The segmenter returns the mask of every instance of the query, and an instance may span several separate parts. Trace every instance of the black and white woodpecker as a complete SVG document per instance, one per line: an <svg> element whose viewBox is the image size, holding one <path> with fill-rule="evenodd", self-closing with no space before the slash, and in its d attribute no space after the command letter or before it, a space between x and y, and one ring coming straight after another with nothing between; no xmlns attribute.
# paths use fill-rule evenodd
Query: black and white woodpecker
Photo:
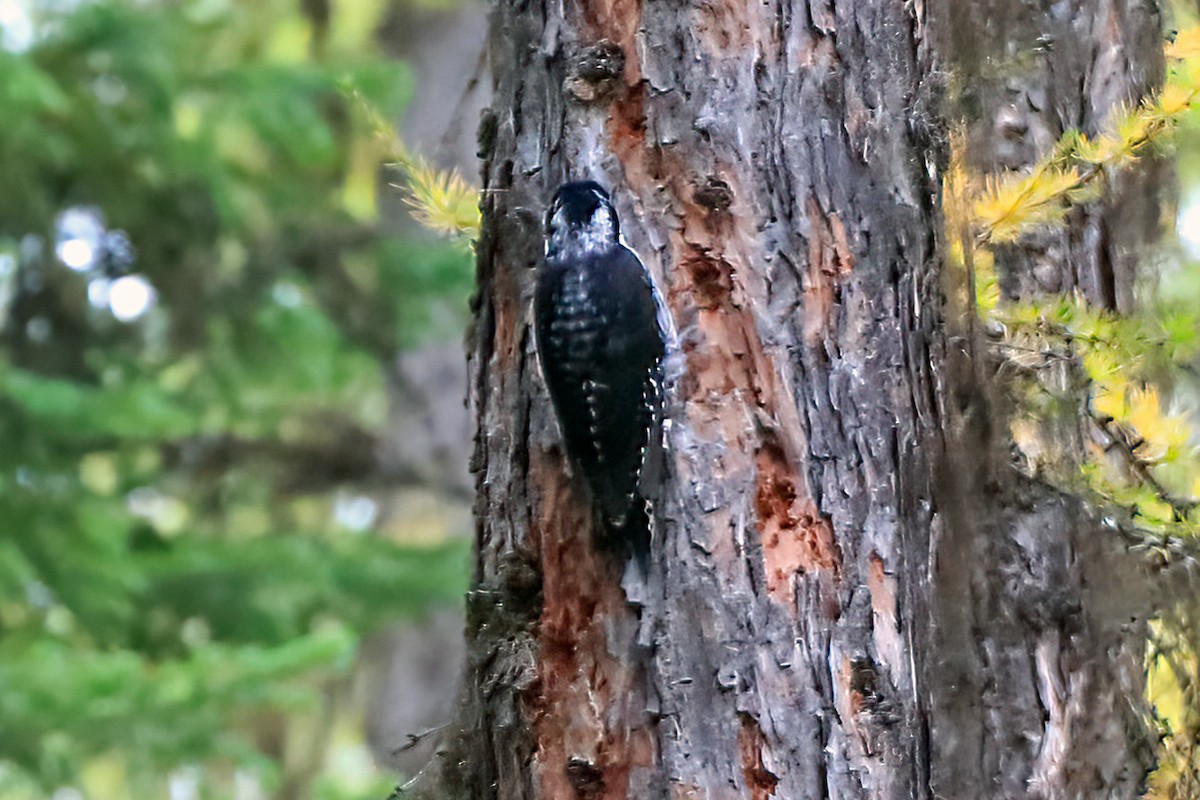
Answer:
<svg viewBox="0 0 1200 800"><path fill-rule="evenodd" d="M587 485L612 547L643 558L650 547L648 521L639 480L646 462L647 451L661 424L663 403L663 362L672 335L670 320L649 272L636 254L621 242L619 217L607 191L593 180L562 184L554 196L546 215L545 256L538 276L534 306L534 328L540 365L570 460Z"/></svg>

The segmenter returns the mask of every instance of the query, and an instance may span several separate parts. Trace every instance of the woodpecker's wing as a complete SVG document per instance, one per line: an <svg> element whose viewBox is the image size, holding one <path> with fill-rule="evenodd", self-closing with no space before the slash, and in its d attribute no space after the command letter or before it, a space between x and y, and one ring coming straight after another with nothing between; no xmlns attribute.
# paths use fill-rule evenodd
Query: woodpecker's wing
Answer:
<svg viewBox="0 0 1200 800"><path fill-rule="evenodd" d="M621 245L570 263L548 260L541 271L535 298L535 333L543 373L559 422L568 454L586 478L599 509L610 523L620 528L628 518L637 496L637 479L657 408L660 364L666 347L653 285L638 256Z"/></svg>

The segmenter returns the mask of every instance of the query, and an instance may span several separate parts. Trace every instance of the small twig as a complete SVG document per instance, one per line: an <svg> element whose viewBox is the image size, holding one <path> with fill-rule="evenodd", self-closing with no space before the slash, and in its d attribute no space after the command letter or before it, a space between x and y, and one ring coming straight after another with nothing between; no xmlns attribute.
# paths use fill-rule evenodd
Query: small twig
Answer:
<svg viewBox="0 0 1200 800"><path fill-rule="evenodd" d="M1152 489L1159 500L1170 506L1177 522L1185 520L1190 512L1200 505L1197 501L1185 500L1176 497L1153 475L1152 465L1135 452L1141 442L1131 443L1120 428L1113 425L1113 419L1097 414L1090 406L1087 410L1088 417L1099 430L1106 435L1111 445L1118 450L1139 481Z"/></svg>
<svg viewBox="0 0 1200 800"><path fill-rule="evenodd" d="M398 784L386 800L398 800L410 789L421 780L437 758L437 753L426 762L426 763L415 775L403 784Z"/></svg>
<svg viewBox="0 0 1200 800"><path fill-rule="evenodd" d="M1057 352L1052 349L1031 347L1013 344L1010 342L1000 341L992 344L992 347L1026 353L1056 359L1074 361L1074 354Z"/></svg>
<svg viewBox="0 0 1200 800"><path fill-rule="evenodd" d="M443 730L451 724L447 722L428 729L420 733L406 733L407 743L391 751L393 756L409 751L417 746L428 737Z"/></svg>

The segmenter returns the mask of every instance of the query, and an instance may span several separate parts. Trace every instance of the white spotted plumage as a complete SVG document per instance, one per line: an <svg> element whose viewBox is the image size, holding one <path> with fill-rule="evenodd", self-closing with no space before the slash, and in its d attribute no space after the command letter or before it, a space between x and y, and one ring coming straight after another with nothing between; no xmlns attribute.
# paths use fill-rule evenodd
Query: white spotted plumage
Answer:
<svg viewBox="0 0 1200 800"><path fill-rule="evenodd" d="M592 181L561 186L547 215L546 255L538 275L534 319L538 355L568 455L587 481L597 508L610 531L625 531L625 538L649 536L646 521L633 527L647 530L637 534L629 527L639 509L644 520L645 503L639 504L639 481L654 425L661 415L662 395L660 385L663 358L668 345L670 322L665 307L640 259L620 242L620 224L606 192ZM636 551L644 551L644 544L632 543Z"/></svg>

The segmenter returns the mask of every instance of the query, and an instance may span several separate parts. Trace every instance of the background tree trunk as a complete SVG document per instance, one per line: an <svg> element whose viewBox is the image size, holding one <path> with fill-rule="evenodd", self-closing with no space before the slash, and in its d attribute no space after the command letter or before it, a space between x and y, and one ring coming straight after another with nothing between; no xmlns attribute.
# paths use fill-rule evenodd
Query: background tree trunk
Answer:
<svg viewBox="0 0 1200 800"><path fill-rule="evenodd" d="M481 129L485 194L471 388L477 416L478 559L468 610L469 661L466 696L444 776L453 795L474 798L1131 797L1144 775L1138 579L1080 504L1020 477L1009 463L1005 429L985 391L983 360L944 308L938 193L946 152L934 32L921 2L642 4L620 0L550 4L504 0L494 7L491 50L496 100ZM559 182L592 176L613 187L627 238L661 282L680 334L684 368L672 391L668 466L655 508L656 551L648 580L631 579L593 546L585 500L569 474L532 349L528 316L545 204Z"/></svg>
<svg viewBox="0 0 1200 800"><path fill-rule="evenodd" d="M959 579L937 585L943 632L936 645L966 679L947 683L939 693L938 728L956 734L943 737L948 797L990 780L1003 795L1051 797L1134 797L1152 760L1145 722L1143 649L1150 582L1129 570L1120 539L1077 502L1033 482L1013 486L1009 468L993 467L994 477L978 473L973 485L983 488L999 478L1008 485L995 495L994 514L966 520L975 532L939 554L944 565ZM949 110L967 124L967 164L980 173L1030 167L1071 128L1095 136L1116 106L1133 105L1162 82L1162 19L1156 3L1139 0L1086 0L1065 5L1012 0L985 0L979 3L938 3L932 24L942 64L954 77L957 93ZM996 251L996 265L1006 300L1030 300L1051 293L1074 293L1099 309L1132 312L1137 268L1162 228L1157 189L1168 182L1169 170L1161 160L1148 159L1139 170L1108 177L1102 202L1073 210L1066 226L1029 235ZM1082 461L1087 421L1052 442L1070 460ZM994 393L986 412L997 429L1007 423ZM1008 449L1007 432L996 430L997 446Z"/></svg>
<svg viewBox="0 0 1200 800"><path fill-rule="evenodd" d="M1162 16L1152 0L1089 0L1059 6L1029 0L982 0L972 3L938 3L934 24L944 65L955 75L958 91L954 111L968 122L968 160L974 169L989 172L1027 167L1048 151L1066 130L1075 129L1094 137L1115 106L1134 104L1162 82L1164 69ZM1114 176L1101 205L1076 212L1067 228L1026 236L1019 245L1000 251L1003 290L1009 298L1029 297L1041 293L1078 291L1096 306L1128 313L1133 309L1135 280L1146 244L1156 239L1161 223L1155 190L1169 174L1161 160L1155 159L1134 173Z"/></svg>

